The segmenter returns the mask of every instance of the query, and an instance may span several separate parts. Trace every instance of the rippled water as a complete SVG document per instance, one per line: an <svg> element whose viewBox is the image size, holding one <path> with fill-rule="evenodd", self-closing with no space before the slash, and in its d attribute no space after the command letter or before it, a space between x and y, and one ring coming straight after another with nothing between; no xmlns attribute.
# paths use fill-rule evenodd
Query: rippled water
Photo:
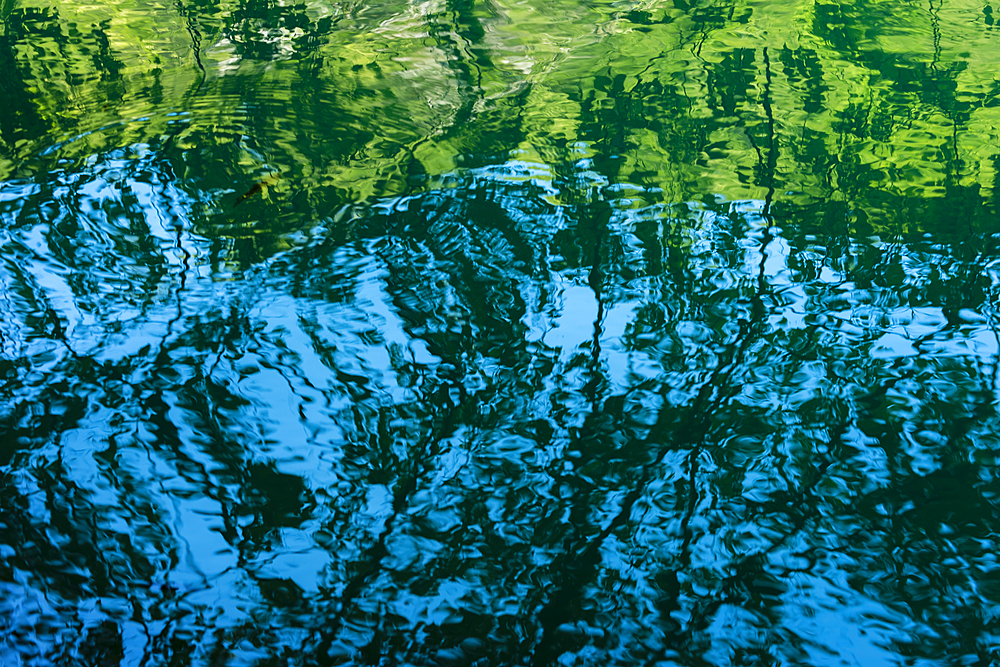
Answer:
<svg viewBox="0 0 1000 667"><path fill-rule="evenodd" d="M317 2L190 0L82 5L0 0L0 665L990 665L1000 660L999 297L1000 45L991 4L875 2Z"/></svg>

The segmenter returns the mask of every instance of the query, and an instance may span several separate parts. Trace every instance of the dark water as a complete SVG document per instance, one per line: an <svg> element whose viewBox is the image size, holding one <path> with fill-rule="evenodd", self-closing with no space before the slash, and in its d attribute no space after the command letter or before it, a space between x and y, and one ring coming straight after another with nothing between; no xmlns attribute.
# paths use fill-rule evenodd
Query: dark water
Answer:
<svg viewBox="0 0 1000 667"><path fill-rule="evenodd" d="M400 3L197 0L54 3L0 0L0 665L988 665L1000 662L999 311L1000 40L992 4L969 2L440 1Z"/></svg>

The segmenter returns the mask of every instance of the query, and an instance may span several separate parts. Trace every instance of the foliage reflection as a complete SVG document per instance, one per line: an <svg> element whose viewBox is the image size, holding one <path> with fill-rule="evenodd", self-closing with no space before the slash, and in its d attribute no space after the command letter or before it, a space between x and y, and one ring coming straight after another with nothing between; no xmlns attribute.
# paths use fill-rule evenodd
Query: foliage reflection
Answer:
<svg viewBox="0 0 1000 667"><path fill-rule="evenodd" d="M0 310L0 662L15 664L679 664L988 663L996 658L997 507L998 241L993 232L998 162L995 75L973 52L993 44L992 14L977 7L870 3L674 3L670 5L441 3L411 4L232 2L123 3L112 9L20 2L0 4Z"/></svg>

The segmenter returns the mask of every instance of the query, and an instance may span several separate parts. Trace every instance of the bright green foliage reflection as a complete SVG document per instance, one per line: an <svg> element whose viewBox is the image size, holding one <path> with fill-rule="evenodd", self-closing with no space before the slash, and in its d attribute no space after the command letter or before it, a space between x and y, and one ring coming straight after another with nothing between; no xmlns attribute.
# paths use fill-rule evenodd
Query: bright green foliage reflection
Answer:
<svg viewBox="0 0 1000 667"><path fill-rule="evenodd" d="M453 0L401 3L188 0L91 4L0 0L0 665L173 665L990 665L1000 660L1000 479L996 472L1000 427L1000 235L996 229L1000 143L1000 38L989 2L508 2Z"/></svg>

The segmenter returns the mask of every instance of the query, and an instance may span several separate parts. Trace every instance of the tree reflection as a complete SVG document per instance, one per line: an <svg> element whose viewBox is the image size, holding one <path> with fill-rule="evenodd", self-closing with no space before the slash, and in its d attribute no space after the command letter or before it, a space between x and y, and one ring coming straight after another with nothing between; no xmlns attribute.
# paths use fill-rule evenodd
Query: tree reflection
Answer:
<svg viewBox="0 0 1000 667"><path fill-rule="evenodd" d="M35 664L552 664L576 660L607 664L807 664L839 650L985 665L994 656L996 383L998 370L992 153L972 153L964 133L984 132L996 85L977 87L973 62L947 64L941 40L956 25L943 8L904 12L907 26L929 26L934 62L898 56L871 26L891 17L879 4L816 5L811 47L735 39L755 13L734 3L633 10L569 7L601 15L603 33L577 44L587 72L561 53L564 24L555 20L544 43L518 28L519 7L451 2L436 8L177 2L184 66L141 71L111 18L81 30L54 10L13 9L0 40L0 90L13 104L0 118L0 218L3 228L0 418L0 662ZM843 62L881 78L856 95L842 89ZM282 174L272 189L234 207L231 202L267 172ZM834 622L852 636L843 646L824 629ZM73 101L100 117L54 111Z"/></svg>

